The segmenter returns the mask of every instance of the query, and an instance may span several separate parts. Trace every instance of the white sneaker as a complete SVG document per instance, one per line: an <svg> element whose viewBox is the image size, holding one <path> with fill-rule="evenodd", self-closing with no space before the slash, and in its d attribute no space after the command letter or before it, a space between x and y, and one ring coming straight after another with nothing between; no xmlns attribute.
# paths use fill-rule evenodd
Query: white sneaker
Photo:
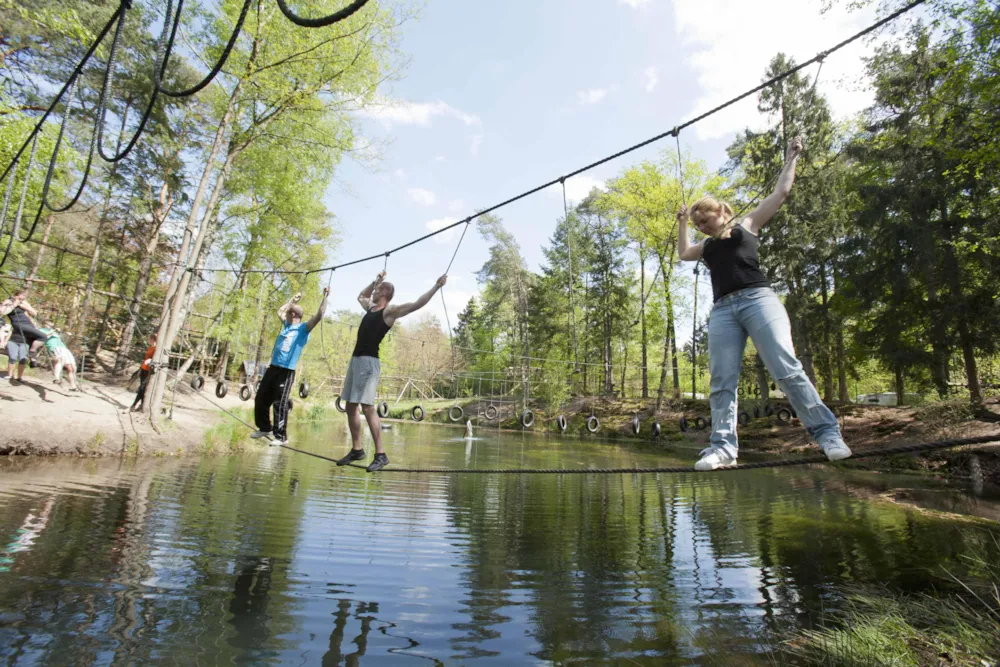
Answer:
<svg viewBox="0 0 1000 667"><path fill-rule="evenodd" d="M270 441L270 446L281 446L287 444L288 440L283 440L277 437L273 437Z"/></svg>
<svg viewBox="0 0 1000 667"><path fill-rule="evenodd" d="M272 437L271 431L262 431L258 430L251 433L249 437L253 439L268 438Z"/></svg>
<svg viewBox="0 0 1000 667"><path fill-rule="evenodd" d="M725 449L710 447L703 450L700 454L701 458L695 465L695 470L702 471L708 471L723 468L735 467L737 463L736 457L731 456Z"/></svg>
<svg viewBox="0 0 1000 667"><path fill-rule="evenodd" d="M838 439L821 445L821 449L827 457L829 461L837 461L849 458L852 454L851 450L843 441Z"/></svg>

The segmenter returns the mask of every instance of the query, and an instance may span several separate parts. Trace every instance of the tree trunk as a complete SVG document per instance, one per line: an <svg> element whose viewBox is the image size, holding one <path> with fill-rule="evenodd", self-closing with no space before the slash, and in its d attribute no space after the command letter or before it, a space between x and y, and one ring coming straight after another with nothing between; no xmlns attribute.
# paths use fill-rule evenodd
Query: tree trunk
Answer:
<svg viewBox="0 0 1000 667"><path fill-rule="evenodd" d="M223 342L218 355L216 365L213 371L213 374L220 382L226 378L226 370L228 366L230 341L228 339Z"/></svg>
<svg viewBox="0 0 1000 667"><path fill-rule="evenodd" d="M668 302L667 310L668 320L667 324L668 328L668 336L670 340L672 364L673 394L674 398L679 399L681 394L680 384L679 363L675 322L672 300L671 298Z"/></svg>
<svg viewBox="0 0 1000 667"><path fill-rule="evenodd" d="M640 286L641 308L640 316L641 330L641 396L644 400L649 398L648 381L647 333L645 301L645 262L646 260L644 247L640 243Z"/></svg>
<svg viewBox="0 0 1000 667"><path fill-rule="evenodd" d="M812 347L806 319L806 302L799 272L795 270L794 277L790 298L793 307L788 309L792 332L793 340L797 349L797 355L809 380L816 386L815 369L813 363Z"/></svg>
<svg viewBox="0 0 1000 667"><path fill-rule="evenodd" d="M54 215L51 214L47 216L46 223L41 243L38 250L32 269L26 282L26 287L30 289L36 277L41 264L46 246L54 220Z"/></svg>
<svg viewBox="0 0 1000 667"><path fill-rule="evenodd" d="M898 365L895 369L895 389L897 397L897 405L901 406L905 405L905 377L904 368Z"/></svg>
<svg viewBox="0 0 1000 667"><path fill-rule="evenodd" d="M662 404L665 391L671 336L669 332L664 336L663 353L663 360L661 366L660 378L656 401L656 411L660 411Z"/></svg>
<svg viewBox="0 0 1000 667"><path fill-rule="evenodd" d="M838 396L840 401L844 403L850 402L846 363L846 354L844 340L844 329L843 322L838 319L835 327L836 343L836 359L838 379ZM837 294L839 286L839 274L836 262L834 262L833 267L834 293Z"/></svg>
<svg viewBox="0 0 1000 667"><path fill-rule="evenodd" d="M766 367L759 353L755 354L754 365L757 382L760 392L760 400L767 402L770 397L769 376Z"/></svg>
<svg viewBox="0 0 1000 667"><path fill-rule="evenodd" d="M829 309L829 299L826 268L826 261L822 260L820 264L821 291L823 315L823 344L824 348L821 359L824 384L824 401L828 403L834 401L834 384L831 348L831 319Z"/></svg>

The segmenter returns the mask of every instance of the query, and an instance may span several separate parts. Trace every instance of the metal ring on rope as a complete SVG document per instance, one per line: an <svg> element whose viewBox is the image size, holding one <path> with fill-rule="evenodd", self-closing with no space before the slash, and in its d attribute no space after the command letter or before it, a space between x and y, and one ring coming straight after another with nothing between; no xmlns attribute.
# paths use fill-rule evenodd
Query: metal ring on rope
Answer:
<svg viewBox="0 0 1000 667"><path fill-rule="evenodd" d="M298 390L298 394L300 398L304 399L308 398L310 391L309 385L306 381L302 381L299 386Z"/></svg>
<svg viewBox="0 0 1000 667"><path fill-rule="evenodd" d="M204 379L201 375L197 375L191 380L190 384L193 389L200 391L204 385Z"/></svg>
<svg viewBox="0 0 1000 667"><path fill-rule="evenodd" d="M778 422L782 424L787 424L791 422L792 416L791 410L786 408L782 408L777 411L777 418Z"/></svg>
<svg viewBox="0 0 1000 667"><path fill-rule="evenodd" d="M661 434L661 425L658 421L654 421L651 428L651 433L654 439L658 438Z"/></svg>
<svg viewBox="0 0 1000 667"><path fill-rule="evenodd" d="M485 416L487 420L492 420L496 418L498 414L498 411L496 407L490 404L485 410Z"/></svg>
<svg viewBox="0 0 1000 667"><path fill-rule="evenodd" d="M561 414L557 418L556 422L561 432L565 432L568 427L568 422L565 416Z"/></svg>
<svg viewBox="0 0 1000 667"><path fill-rule="evenodd" d="M277 0L277 3L282 13L292 22L302 27L312 28L325 27L333 24L347 18L362 8L369 0L356 0L346 7L332 14L325 17L311 18L306 18L296 15L288 6L284 0Z"/></svg>
<svg viewBox="0 0 1000 667"><path fill-rule="evenodd" d="M221 381L216 384L215 393L216 397L222 399L227 395L228 391L228 387L225 381Z"/></svg>
<svg viewBox="0 0 1000 667"><path fill-rule="evenodd" d="M421 422L425 418L425 413L421 405L416 405L411 409L410 414L412 420L416 422Z"/></svg>
<svg viewBox="0 0 1000 667"><path fill-rule="evenodd" d="M247 384L242 384L239 390L239 398L243 401L247 401L252 397L252 393L251 389Z"/></svg>
<svg viewBox="0 0 1000 667"><path fill-rule="evenodd" d="M640 431L640 422L637 415L633 417L632 422L631 427L632 425L632 431L634 435L638 435Z"/></svg>
<svg viewBox="0 0 1000 667"><path fill-rule="evenodd" d="M520 419L521 425L525 428L530 428L534 424L535 418L533 412L529 409L527 409L522 412Z"/></svg>
<svg viewBox="0 0 1000 667"><path fill-rule="evenodd" d="M378 404L377 409L377 413L380 418L384 418L388 415L389 411L389 406L387 402L383 400Z"/></svg>
<svg viewBox="0 0 1000 667"><path fill-rule="evenodd" d="M335 400L335 407L339 412L344 413L346 412L346 406L344 403L341 395L338 395Z"/></svg>
<svg viewBox="0 0 1000 667"><path fill-rule="evenodd" d="M600 426L600 420L596 416L592 415L588 419L586 423L587 430L591 433L595 433L599 430Z"/></svg>
<svg viewBox="0 0 1000 667"><path fill-rule="evenodd" d="M448 413L449 420L453 422L457 422L461 420L464 415L464 411L462 407L457 405L450 407Z"/></svg>
<svg viewBox="0 0 1000 667"><path fill-rule="evenodd" d="M737 420L740 425L747 425L751 422L751 417L749 413L745 411L740 411L738 415L738 419Z"/></svg>

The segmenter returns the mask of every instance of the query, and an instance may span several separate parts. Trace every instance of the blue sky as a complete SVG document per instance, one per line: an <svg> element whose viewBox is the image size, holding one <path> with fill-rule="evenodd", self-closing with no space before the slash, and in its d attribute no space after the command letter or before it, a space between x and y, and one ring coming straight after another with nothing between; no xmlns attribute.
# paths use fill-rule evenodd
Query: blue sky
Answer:
<svg viewBox="0 0 1000 667"><path fill-rule="evenodd" d="M376 165L348 160L338 172L325 201L342 226L342 242L330 259L339 262L382 251L667 129L757 83L769 59L781 49L801 62L873 21L871 11L848 13L839 6L822 15L818 0L771 0L755 2L720 0L556 0L504 3L434 0L425 4L418 20L404 25L401 48L411 61L400 79L381 91L387 105L362 117L363 132L378 145L381 158ZM498 213L517 238L531 269L536 270L562 207L561 193L553 188L503 209ZM396 300L414 300L444 271L458 238L449 232L389 258L389 277L397 285ZM858 45L829 58L818 86L840 116L853 113L867 105L871 95L855 84L871 45ZM751 99L681 135L684 145L713 169L722 165L725 147L738 129L763 123ZM477 292L475 274L487 257L487 245L472 228L453 266L445 292L452 325L468 298ZM382 266L373 262L336 272L330 308L356 308L355 296ZM641 159L654 159L668 143L662 142L591 171L569 184L571 199L581 199L589 189ZM444 321L440 298L426 309Z"/></svg>

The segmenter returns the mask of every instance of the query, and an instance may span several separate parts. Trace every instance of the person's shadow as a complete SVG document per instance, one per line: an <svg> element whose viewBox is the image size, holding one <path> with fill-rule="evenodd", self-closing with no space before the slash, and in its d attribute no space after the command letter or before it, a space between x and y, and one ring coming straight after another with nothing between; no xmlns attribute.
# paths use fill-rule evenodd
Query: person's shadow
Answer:
<svg viewBox="0 0 1000 667"><path fill-rule="evenodd" d="M23 386L27 386L37 393L43 402L54 403L55 401L50 400L47 396L49 390L37 383L21 380L20 383ZM53 392L63 396L68 397L68 395L57 392Z"/></svg>

